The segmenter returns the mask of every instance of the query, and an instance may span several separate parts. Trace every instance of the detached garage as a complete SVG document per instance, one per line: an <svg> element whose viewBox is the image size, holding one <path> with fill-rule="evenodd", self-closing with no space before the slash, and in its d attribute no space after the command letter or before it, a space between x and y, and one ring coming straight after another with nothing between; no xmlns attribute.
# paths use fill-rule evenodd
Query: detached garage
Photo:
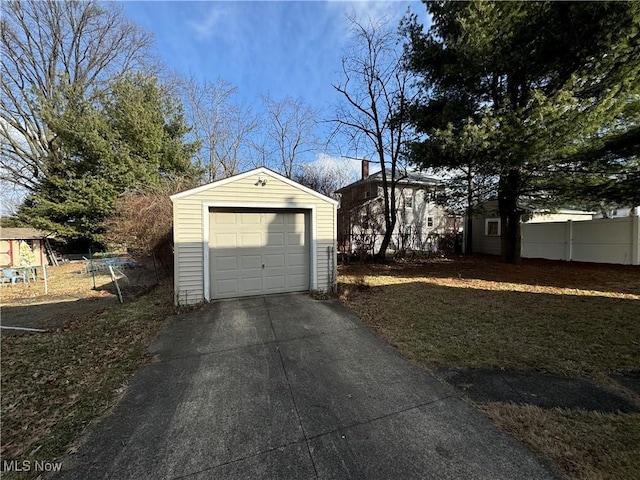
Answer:
<svg viewBox="0 0 640 480"><path fill-rule="evenodd" d="M257 295L315 290L330 291L336 284L336 201L263 167L222 180L173 195L174 249L174 291L176 304L190 304L218 299Z"/></svg>

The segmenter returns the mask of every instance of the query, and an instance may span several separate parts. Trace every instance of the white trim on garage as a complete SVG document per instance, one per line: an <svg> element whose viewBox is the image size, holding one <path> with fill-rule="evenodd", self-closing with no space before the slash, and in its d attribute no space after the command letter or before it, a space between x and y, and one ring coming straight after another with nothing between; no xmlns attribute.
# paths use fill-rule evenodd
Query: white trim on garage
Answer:
<svg viewBox="0 0 640 480"><path fill-rule="evenodd" d="M310 252L310 289L313 290L317 289L318 280L317 277L317 228L316 205L312 204L286 203L240 202L202 202L203 243L204 262L203 283L203 290L205 301L211 301L210 288L210 272L209 230L210 208L232 208L260 210L305 210L310 212L310 219L309 219L311 231Z"/></svg>

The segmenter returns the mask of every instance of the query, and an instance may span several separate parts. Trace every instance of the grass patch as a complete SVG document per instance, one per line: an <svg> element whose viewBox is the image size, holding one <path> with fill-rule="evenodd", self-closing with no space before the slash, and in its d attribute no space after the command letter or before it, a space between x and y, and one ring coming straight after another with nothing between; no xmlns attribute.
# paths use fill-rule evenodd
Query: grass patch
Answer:
<svg viewBox="0 0 640 480"><path fill-rule="evenodd" d="M522 442L537 453L551 460L570 478L578 480L623 479L636 479L640 477L640 468L638 460L638 447L640 443L640 414L631 414L621 415L562 409L543 409L529 405L520 406L509 404L495 403L479 407L501 428Z"/></svg>
<svg viewBox="0 0 640 480"><path fill-rule="evenodd" d="M44 295L44 282L42 278L35 282L31 281L26 283L18 282L14 285L7 283L1 284L0 289L3 305L10 304L32 304L40 301L44 303L54 301L58 299L83 298L101 298L113 296L115 292L111 285L111 277L107 274L96 275L96 289L93 289L93 280L91 274L81 273L84 264L80 262L71 262L52 267L47 267L48 285L48 294ZM42 270L38 266L38 275L42 277Z"/></svg>
<svg viewBox="0 0 640 480"><path fill-rule="evenodd" d="M410 266L375 266L342 268L340 278L342 300L392 344L398 346L404 355L430 368L442 364L459 366L543 371L599 377L609 374L640 370L640 269L636 267L607 271L606 267L594 266L587 286L578 286L569 265L566 269L547 269L546 263L536 263L522 266L504 265L481 258L474 267L471 261L451 262L433 262ZM506 281L499 281L500 270L505 272ZM619 283L625 283L625 291L616 290Z"/></svg>
<svg viewBox="0 0 640 480"><path fill-rule="evenodd" d="M70 320L59 330L44 334L2 337L2 441L1 452L2 460L40 460L50 461L65 453L75 438L94 420L102 415L117 402L124 390L130 377L141 365L150 360L146 352L147 346L166 317L174 313L171 285L164 285L156 288L145 295L125 304L118 304L100 313Z"/></svg>
<svg viewBox="0 0 640 480"><path fill-rule="evenodd" d="M377 265L340 267L340 297L356 314L409 359L429 369L442 365L461 367L550 372L570 376L588 376L600 383L616 389L639 403L640 397L616 383L611 375L640 371L640 267L578 264L543 261L527 261L520 266L502 264L493 258L477 257L471 259L439 260L410 264ZM619 456L612 455L607 447L599 450L600 438L609 438L612 445L625 429L638 433L638 415L601 415L591 412L544 410L538 408L493 405L484 409L498 424L553 461L571 478L640 478L640 458L637 454L638 440L630 444L636 449L619 448ZM583 470L574 468L572 458L591 457ZM531 434L541 424L546 435ZM573 428L582 434L569 434ZM550 439L558 442L549 448ZM551 455L553 448L561 453Z"/></svg>

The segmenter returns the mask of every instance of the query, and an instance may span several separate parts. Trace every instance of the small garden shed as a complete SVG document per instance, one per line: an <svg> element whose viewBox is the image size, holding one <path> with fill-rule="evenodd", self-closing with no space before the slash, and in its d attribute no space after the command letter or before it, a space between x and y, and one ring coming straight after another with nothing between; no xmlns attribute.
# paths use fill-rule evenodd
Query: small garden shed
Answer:
<svg viewBox="0 0 640 480"><path fill-rule="evenodd" d="M225 298L312 290L331 291L336 285L336 201L263 167L173 195L174 249L174 291L176 304L189 304Z"/></svg>
<svg viewBox="0 0 640 480"><path fill-rule="evenodd" d="M0 267L13 267L38 266L45 265L47 261L46 248L46 235L39 231L32 228L2 228L0 231Z"/></svg>

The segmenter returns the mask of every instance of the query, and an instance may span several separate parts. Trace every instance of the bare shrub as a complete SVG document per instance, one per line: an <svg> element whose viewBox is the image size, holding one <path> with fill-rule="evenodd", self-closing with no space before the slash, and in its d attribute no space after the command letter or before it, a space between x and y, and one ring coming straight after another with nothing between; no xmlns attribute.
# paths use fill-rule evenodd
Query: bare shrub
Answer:
<svg viewBox="0 0 640 480"><path fill-rule="evenodd" d="M154 252L158 260L163 267L170 271L173 261L172 230L173 226L172 203L169 197L173 194L196 186L196 182L191 179L179 177L168 179L158 186L151 186L144 190L132 191L126 193L117 200L115 212L106 222L106 239L108 244L125 248L141 253Z"/></svg>

